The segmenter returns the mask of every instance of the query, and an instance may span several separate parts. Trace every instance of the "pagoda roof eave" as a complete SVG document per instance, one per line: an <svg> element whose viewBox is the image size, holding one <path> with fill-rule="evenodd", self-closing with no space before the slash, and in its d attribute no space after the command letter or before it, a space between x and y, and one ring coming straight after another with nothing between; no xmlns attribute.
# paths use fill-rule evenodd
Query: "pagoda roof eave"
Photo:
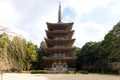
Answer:
<svg viewBox="0 0 120 80"><path fill-rule="evenodd" d="M65 54L70 54L74 53L75 49L73 48L44 48L45 53L49 54L53 54L55 52L63 52L61 51L65 52L69 52Z"/></svg>
<svg viewBox="0 0 120 80"><path fill-rule="evenodd" d="M45 39L45 43L46 42L48 46L59 45L65 45L70 47L71 46L72 46L75 40L76 39L63 40L55 40Z"/></svg>
<svg viewBox="0 0 120 80"><path fill-rule="evenodd" d="M64 23L60 22L62 23L52 23L46 22L47 25L73 25L74 23L75 22Z"/></svg>
<svg viewBox="0 0 120 80"><path fill-rule="evenodd" d="M67 31L55 31L45 30L47 34L48 33L74 33L75 30Z"/></svg>
<svg viewBox="0 0 120 80"><path fill-rule="evenodd" d="M59 41L66 42L70 41L71 42L72 41L73 42L77 39L65 39L61 40L57 39L59 40L53 39L53 40L45 38L45 41L48 42L59 42L57 41L61 42Z"/></svg>
<svg viewBox="0 0 120 80"><path fill-rule="evenodd" d="M50 50L76 50L73 48L45 48L43 49Z"/></svg>
<svg viewBox="0 0 120 80"><path fill-rule="evenodd" d="M46 30L46 33L47 37L57 35L71 35L71 38L74 33L74 30L70 31L52 31Z"/></svg>

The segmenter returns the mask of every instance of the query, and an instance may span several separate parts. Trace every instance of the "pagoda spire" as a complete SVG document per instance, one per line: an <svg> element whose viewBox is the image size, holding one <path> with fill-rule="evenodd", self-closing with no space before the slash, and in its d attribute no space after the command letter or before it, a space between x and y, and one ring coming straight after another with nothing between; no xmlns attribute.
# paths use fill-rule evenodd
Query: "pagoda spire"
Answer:
<svg viewBox="0 0 120 80"><path fill-rule="evenodd" d="M58 16L58 23L61 23L61 3L59 1L59 5Z"/></svg>

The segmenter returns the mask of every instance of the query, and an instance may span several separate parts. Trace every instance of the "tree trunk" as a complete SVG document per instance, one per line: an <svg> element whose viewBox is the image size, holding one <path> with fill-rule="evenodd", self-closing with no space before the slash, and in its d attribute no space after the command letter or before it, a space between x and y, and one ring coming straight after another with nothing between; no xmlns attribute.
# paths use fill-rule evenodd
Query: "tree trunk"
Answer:
<svg viewBox="0 0 120 80"><path fill-rule="evenodd" d="M120 76L120 70L119 68L118 73Z"/></svg>
<svg viewBox="0 0 120 80"><path fill-rule="evenodd" d="M3 80L3 71L1 71L1 80Z"/></svg>

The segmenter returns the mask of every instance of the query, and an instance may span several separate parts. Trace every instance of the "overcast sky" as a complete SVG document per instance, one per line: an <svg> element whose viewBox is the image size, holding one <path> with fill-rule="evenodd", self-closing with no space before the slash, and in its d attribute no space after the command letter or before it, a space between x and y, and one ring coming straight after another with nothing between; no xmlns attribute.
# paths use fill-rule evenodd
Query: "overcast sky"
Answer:
<svg viewBox="0 0 120 80"><path fill-rule="evenodd" d="M120 21L120 0L0 0L0 25L4 26L10 29L23 37L28 41L30 41L30 40L39 46L40 42L44 40L44 37L46 37L45 30L47 29L46 22L56 23L58 20L57 21L58 15L58 11L59 1L61 1L62 9L62 22L74 22L73 29L75 32L73 38L76 38L74 45L79 47L83 46L86 42L91 41L100 41L104 39L105 34L107 34L112 28L116 23Z"/></svg>

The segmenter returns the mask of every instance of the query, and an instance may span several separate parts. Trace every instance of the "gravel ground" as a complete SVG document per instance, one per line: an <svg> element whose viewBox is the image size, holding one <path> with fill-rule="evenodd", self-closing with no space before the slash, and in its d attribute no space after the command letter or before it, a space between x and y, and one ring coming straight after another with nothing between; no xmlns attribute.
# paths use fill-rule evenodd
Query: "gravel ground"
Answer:
<svg viewBox="0 0 120 80"><path fill-rule="evenodd" d="M95 74L33 74L21 73L23 74L19 73L5 73L3 76L3 80L120 80L120 76L113 75L109 75Z"/></svg>

